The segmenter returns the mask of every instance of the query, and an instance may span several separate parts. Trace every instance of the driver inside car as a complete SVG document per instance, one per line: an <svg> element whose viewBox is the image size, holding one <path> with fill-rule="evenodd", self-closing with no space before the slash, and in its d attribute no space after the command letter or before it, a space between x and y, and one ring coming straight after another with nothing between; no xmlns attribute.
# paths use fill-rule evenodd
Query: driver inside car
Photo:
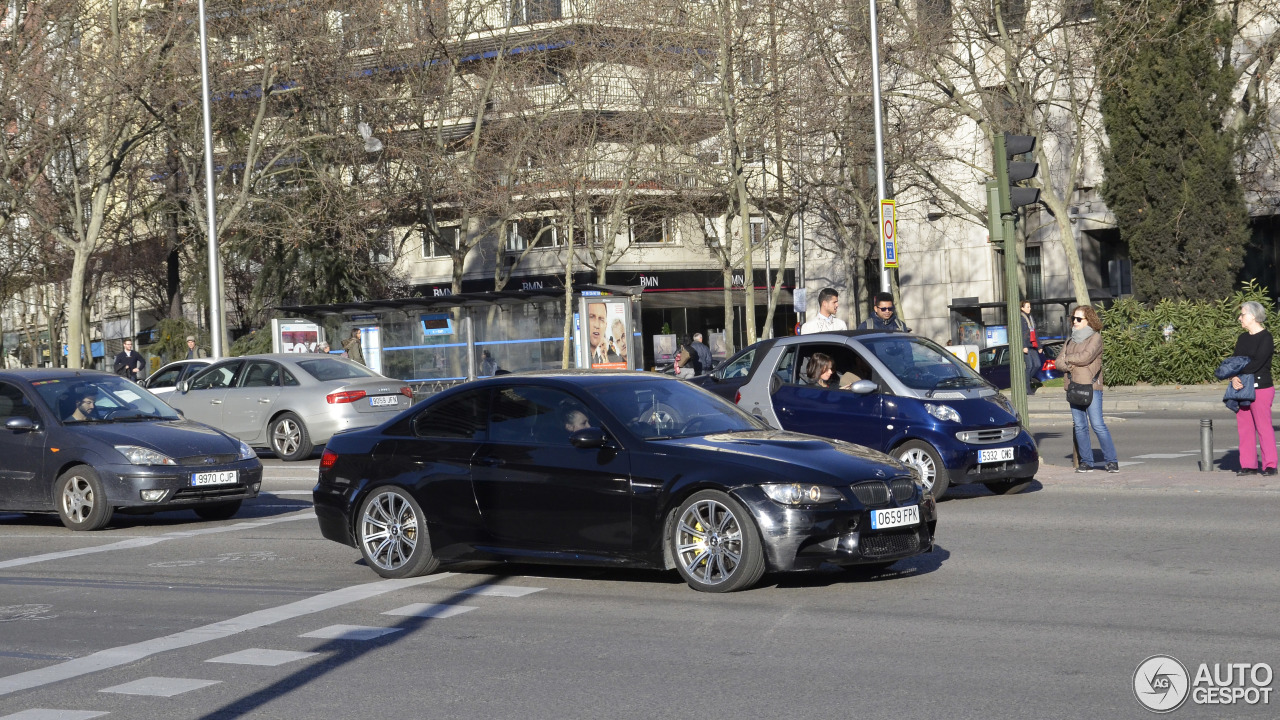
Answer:
<svg viewBox="0 0 1280 720"><path fill-rule="evenodd" d="M78 388L73 391L71 398L75 402L74 410L64 419L67 421L84 422L94 418L96 392L93 388L88 387L84 388Z"/></svg>

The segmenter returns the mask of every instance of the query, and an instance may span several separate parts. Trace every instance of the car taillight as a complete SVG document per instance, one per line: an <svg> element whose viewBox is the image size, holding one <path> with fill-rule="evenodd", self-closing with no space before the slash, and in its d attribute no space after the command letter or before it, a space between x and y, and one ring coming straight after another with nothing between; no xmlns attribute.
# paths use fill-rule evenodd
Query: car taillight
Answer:
<svg viewBox="0 0 1280 720"><path fill-rule="evenodd" d="M1042 370L1049 371L1056 370L1056 365L1054 359L1050 359L1045 361Z"/></svg>
<svg viewBox="0 0 1280 720"><path fill-rule="evenodd" d="M366 397L367 393L363 390L357 390L353 391L347 391L331 393L326 396L327 403L332 404L351 403Z"/></svg>
<svg viewBox="0 0 1280 720"><path fill-rule="evenodd" d="M740 390L739 390L735 392L735 396L734 400L735 404L740 404L741 398L741 394Z"/></svg>
<svg viewBox="0 0 1280 720"><path fill-rule="evenodd" d="M408 398L412 400L413 398L413 392L411 387L406 385L400 388L400 393Z"/></svg>
<svg viewBox="0 0 1280 720"><path fill-rule="evenodd" d="M319 466L321 470L326 470L331 468L335 463L338 458L337 454L330 450L326 449L322 455Z"/></svg>

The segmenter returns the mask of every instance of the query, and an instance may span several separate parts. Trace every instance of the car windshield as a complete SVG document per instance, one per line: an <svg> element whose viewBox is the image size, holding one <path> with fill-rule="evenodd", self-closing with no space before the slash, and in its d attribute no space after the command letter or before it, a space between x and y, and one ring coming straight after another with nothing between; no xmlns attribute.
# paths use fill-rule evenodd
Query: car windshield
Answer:
<svg viewBox="0 0 1280 720"><path fill-rule="evenodd" d="M364 367L353 362L335 358L319 358L296 361L297 366L317 380L323 382L337 380L360 379L380 376Z"/></svg>
<svg viewBox="0 0 1280 720"><path fill-rule="evenodd" d="M987 384L976 371L947 351L931 341L923 338L908 336L881 337L860 340L899 380L912 389L931 391L936 390L983 386Z"/></svg>
<svg viewBox="0 0 1280 720"><path fill-rule="evenodd" d="M651 381L616 383L593 388L591 393L634 433L648 440L677 437L697 436L723 432L765 430L765 425L729 402L700 388L686 383L655 379Z"/></svg>
<svg viewBox="0 0 1280 720"><path fill-rule="evenodd" d="M86 377L60 378L31 382L44 404L65 424L89 423L138 422L180 419L175 410L164 402L136 384L124 378L94 375Z"/></svg>

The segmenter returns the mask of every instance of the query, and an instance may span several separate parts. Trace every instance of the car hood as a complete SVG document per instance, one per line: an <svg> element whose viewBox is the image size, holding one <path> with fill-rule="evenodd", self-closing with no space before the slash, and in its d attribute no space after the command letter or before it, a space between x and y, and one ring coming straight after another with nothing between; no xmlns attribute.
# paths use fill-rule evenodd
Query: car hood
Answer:
<svg viewBox="0 0 1280 720"><path fill-rule="evenodd" d="M652 442L677 452L702 453L715 452L717 462L733 462L755 470L781 474L785 478L812 480L815 473L825 475L828 483L846 484L878 477L887 478L912 474L909 468L890 456L863 446L837 440L781 430L760 430L658 440Z"/></svg>
<svg viewBox="0 0 1280 720"><path fill-rule="evenodd" d="M81 437L95 440L111 446L122 445L132 445L150 448L176 459L193 455L235 453L239 452L239 442L216 429L190 420L182 419L170 421L110 423L73 426L67 429Z"/></svg>

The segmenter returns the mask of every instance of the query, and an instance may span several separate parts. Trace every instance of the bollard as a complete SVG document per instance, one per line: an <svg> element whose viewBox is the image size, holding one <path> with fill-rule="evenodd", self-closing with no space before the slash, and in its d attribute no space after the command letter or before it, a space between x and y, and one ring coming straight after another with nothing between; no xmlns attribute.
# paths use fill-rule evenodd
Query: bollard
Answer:
<svg viewBox="0 0 1280 720"><path fill-rule="evenodd" d="M1201 456L1200 464L1202 471L1213 471L1212 419L1200 419L1200 434Z"/></svg>

